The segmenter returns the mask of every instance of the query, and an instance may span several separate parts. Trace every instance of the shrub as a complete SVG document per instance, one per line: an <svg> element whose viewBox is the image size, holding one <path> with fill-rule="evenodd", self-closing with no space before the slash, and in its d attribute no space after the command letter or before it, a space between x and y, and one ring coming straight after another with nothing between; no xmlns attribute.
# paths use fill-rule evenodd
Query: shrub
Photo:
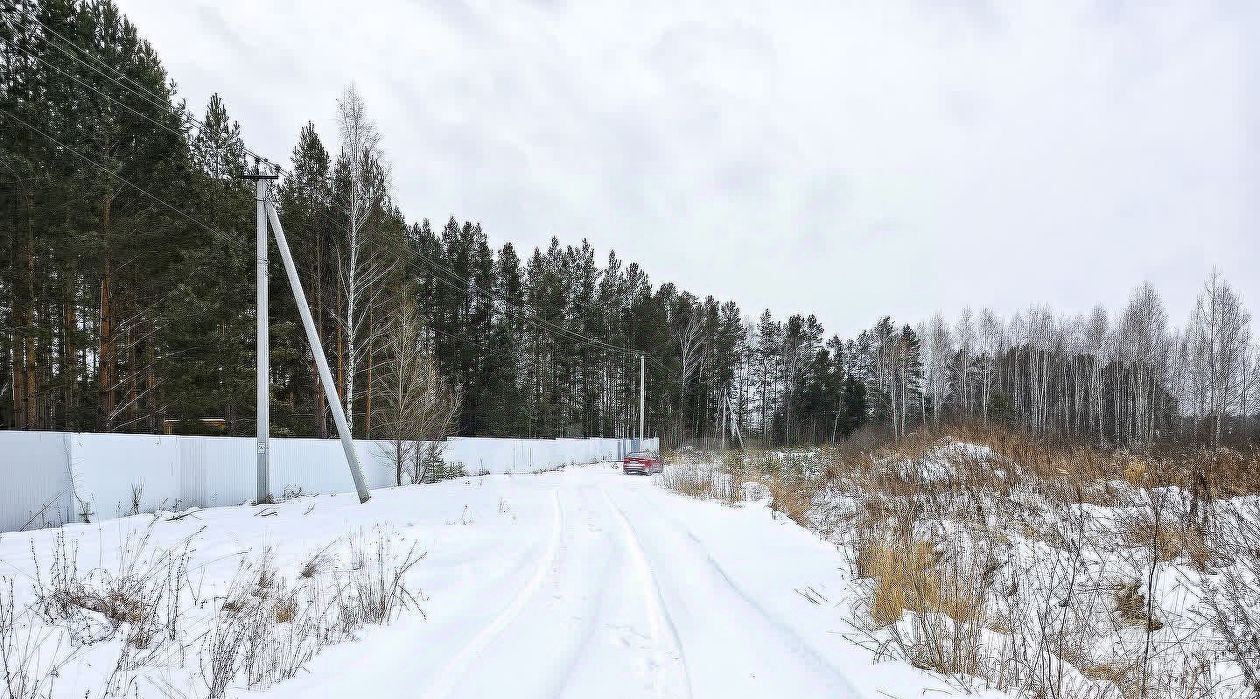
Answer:
<svg viewBox="0 0 1260 699"><path fill-rule="evenodd" d="M670 463L665 466L658 482L666 488L687 496L705 499L730 499L729 488L725 486L724 479L710 466Z"/></svg>

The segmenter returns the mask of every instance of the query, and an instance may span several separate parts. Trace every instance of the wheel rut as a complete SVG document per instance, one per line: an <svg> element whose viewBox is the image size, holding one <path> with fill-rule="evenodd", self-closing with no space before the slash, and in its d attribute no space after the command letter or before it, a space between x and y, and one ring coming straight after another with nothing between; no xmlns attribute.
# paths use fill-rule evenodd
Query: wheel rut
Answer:
<svg viewBox="0 0 1260 699"><path fill-rule="evenodd" d="M505 607L488 623L479 630L443 667L423 695L424 699L446 699L476 660L495 639L512 624L542 588L548 576L554 569L560 557L564 524L564 513L560 501L558 490L552 490L553 510L552 526L548 546L532 576Z"/></svg>

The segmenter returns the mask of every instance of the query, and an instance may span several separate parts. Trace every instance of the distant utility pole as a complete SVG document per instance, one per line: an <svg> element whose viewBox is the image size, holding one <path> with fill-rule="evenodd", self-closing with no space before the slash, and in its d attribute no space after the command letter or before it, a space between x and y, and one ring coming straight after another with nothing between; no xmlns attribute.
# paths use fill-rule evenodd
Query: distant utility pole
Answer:
<svg viewBox="0 0 1260 699"><path fill-rule="evenodd" d="M269 334L268 311L268 253L267 220L265 205L271 181L279 176L262 174L256 160L253 172L243 175L244 179L255 181L256 190L256 418L256 447L257 469L256 499L259 504L271 501L269 481Z"/></svg>
<svg viewBox="0 0 1260 699"><path fill-rule="evenodd" d="M640 357L641 361L640 388L639 433L639 450L645 449L644 443L645 435L645 355L641 353Z"/></svg>
<svg viewBox="0 0 1260 699"><path fill-rule="evenodd" d="M730 393L728 388L725 395L724 410L725 420L736 437L740 450L744 450L744 445L739 427L739 420L732 405L734 398ZM726 425L724 425L723 438L723 449L725 449L726 435Z"/></svg>
<svg viewBox="0 0 1260 699"><path fill-rule="evenodd" d="M727 428L727 415L728 393L725 387L722 394L720 440L720 450L724 452L726 448Z"/></svg>

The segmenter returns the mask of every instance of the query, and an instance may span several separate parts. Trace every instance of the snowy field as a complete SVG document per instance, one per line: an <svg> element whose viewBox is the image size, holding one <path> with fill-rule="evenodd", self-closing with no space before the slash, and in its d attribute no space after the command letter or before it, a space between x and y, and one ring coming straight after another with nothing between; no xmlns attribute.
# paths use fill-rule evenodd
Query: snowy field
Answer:
<svg viewBox="0 0 1260 699"><path fill-rule="evenodd" d="M102 696L107 690L129 696L194 696L255 694L279 697L333 696L464 697L910 697L948 688L942 681L900 662L873 663L872 654L847 640L846 610L852 591L847 562L836 548L757 503L733 508L686 498L660 488L647 478L622 476L615 467L601 465L535 475L473 477L434 485L381 490L363 507L348 495L301 498L264 508L243 506L198 511L189 516L151 515L0 536L3 575L12 579L16 622L8 635L6 654L34 668L60 664L59 673L34 689L62 697ZM261 560L274 571L258 588L295 591L303 581L373 569L379 561L410 561L425 555L406 570L405 584L412 594L387 625L367 624L318 650L286 679L238 663L226 673L214 663L230 640L217 631L226 609L238 609L242 576L256 575ZM164 557L183 560L190 593L166 596L186 606L167 641L161 627L136 643L129 619L111 623L95 611L76 609L79 641L36 610L51 597L60 547L91 586L94 567L120 578L125 570L155 570L143 562ZM260 655L296 666L291 638ZM282 625L297 625L287 606Z"/></svg>

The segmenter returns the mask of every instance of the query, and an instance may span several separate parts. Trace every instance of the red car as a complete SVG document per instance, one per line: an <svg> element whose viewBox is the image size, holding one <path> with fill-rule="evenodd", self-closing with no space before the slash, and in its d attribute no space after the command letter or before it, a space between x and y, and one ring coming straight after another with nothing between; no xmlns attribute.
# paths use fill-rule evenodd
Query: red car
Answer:
<svg viewBox="0 0 1260 699"><path fill-rule="evenodd" d="M663 472L663 463L660 457L644 452L634 452L626 455L623 459L623 472L628 475L633 474L649 475Z"/></svg>

